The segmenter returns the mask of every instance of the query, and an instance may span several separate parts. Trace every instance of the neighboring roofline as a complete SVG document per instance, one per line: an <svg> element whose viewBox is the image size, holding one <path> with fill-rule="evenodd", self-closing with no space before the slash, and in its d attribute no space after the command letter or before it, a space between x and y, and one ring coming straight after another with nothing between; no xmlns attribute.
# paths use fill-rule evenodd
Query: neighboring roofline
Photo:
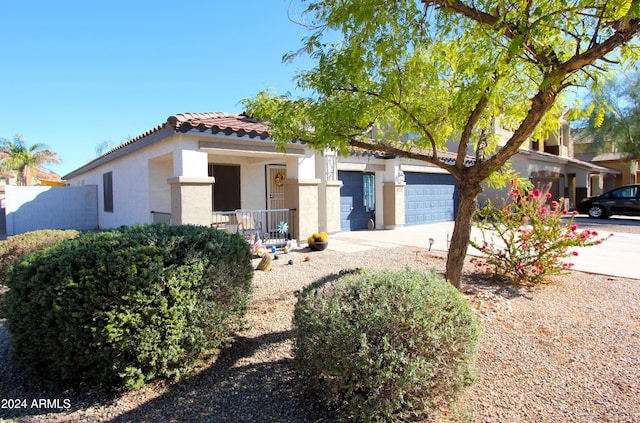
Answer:
<svg viewBox="0 0 640 423"><path fill-rule="evenodd" d="M604 161L621 161L634 160L633 154L629 153L615 152L610 153L601 153L594 156L591 160L595 162Z"/></svg>
<svg viewBox="0 0 640 423"><path fill-rule="evenodd" d="M559 156L548 153L529 150L520 150L518 154L521 154L525 156L536 157L540 159L561 164L569 164L576 167L600 173L618 174L622 173L618 170L609 168L573 158Z"/></svg>

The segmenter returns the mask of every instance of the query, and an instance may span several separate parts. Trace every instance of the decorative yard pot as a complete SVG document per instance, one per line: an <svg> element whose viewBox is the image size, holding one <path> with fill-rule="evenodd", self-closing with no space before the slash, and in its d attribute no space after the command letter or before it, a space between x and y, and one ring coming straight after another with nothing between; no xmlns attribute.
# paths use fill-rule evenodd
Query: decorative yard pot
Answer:
<svg viewBox="0 0 640 423"><path fill-rule="evenodd" d="M322 242L316 241L318 242L313 242L309 243L309 246L312 251L323 251L327 248L328 244L328 240L327 242Z"/></svg>

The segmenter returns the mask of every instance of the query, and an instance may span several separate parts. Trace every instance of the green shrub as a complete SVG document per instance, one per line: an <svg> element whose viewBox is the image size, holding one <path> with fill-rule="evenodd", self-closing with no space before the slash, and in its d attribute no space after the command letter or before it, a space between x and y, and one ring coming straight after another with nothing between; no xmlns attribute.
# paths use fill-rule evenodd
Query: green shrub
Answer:
<svg viewBox="0 0 640 423"><path fill-rule="evenodd" d="M4 241L0 241L0 317L3 317L3 296L7 289L6 284L10 267L24 256L28 254L55 244L66 239L77 237L80 233L75 230L39 230L9 237Z"/></svg>
<svg viewBox="0 0 640 423"><path fill-rule="evenodd" d="M45 379L65 384L83 381L96 381L135 388L156 377L182 378L203 352L224 346L242 323L251 286L252 270L249 246L240 236L209 228L190 226L140 225L84 235L31 254L13 268L5 301L8 321L18 361Z"/></svg>
<svg viewBox="0 0 640 423"><path fill-rule="evenodd" d="M405 421L432 417L439 407L450 403L463 388L473 383L475 376L475 360L479 338L479 322L459 292L436 274L410 270L398 273L388 272L373 272L367 270L319 281L301 292L293 317L295 360L300 370L325 401L336 408L340 419L362 421Z"/></svg>
<svg viewBox="0 0 640 423"><path fill-rule="evenodd" d="M79 232L75 230L40 230L29 232L22 234L8 237L5 241L0 242L0 285L6 285L9 269L14 263L25 255L52 245L66 239L78 237Z"/></svg>

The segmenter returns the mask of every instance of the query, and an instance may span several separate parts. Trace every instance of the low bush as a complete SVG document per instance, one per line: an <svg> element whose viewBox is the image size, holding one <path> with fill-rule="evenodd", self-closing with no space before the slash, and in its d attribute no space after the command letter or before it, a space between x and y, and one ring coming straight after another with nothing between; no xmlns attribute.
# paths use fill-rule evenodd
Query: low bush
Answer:
<svg viewBox="0 0 640 423"><path fill-rule="evenodd" d="M77 237L80 233L75 230L37 230L39 231L28 232L20 235L10 236L4 241L0 243L0 285L6 285L9 268L17 261L24 256L28 254L55 244L63 240Z"/></svg>
<svg viewBox="0 0 640 423"><path fill-rule="evenodd" d="M5 303L16 360L45 379L65 385L82 381L101 382L135 388L156 377L182 378L203 352L224 346L242 322L251 285L252 271L249 246L240 236L209 228L190 226L139 225L80 236L27 256L11 271Z"/></svg>
<svg viewBox="0 0 640 423"><path fill-rule="evenodd" d="M475 361L479 339L479 322L459 292L436 274L410 270L398 273L365 270L320 281L308 287L300 294L293 318L295 360L300 370L326 402L335 407L340 420L371 421L407 421L432 417L438 408L453 401L459 392L475 380Z"/></svg>
<svg viewBox="0 0 640 423"><path fill-rule="evenodd" d="M9 269L24 256L33 252L55 244L63 240L77 237L81 233L75 230L39 230L9 237L4 241L0 241L0 317L4 317L3 306L3 297L8 288L6 286L8 277Z"/></svg>

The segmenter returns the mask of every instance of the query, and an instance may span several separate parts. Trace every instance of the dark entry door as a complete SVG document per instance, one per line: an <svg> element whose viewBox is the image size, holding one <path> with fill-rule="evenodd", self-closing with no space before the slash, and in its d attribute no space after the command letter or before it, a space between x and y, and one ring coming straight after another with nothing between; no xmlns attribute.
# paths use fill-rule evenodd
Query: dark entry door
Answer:
<svg viewBox="0 0 640 423"><path fill-rule="evenodd" d="M375 190L374 175L372 174L354 171L338 171L339 180L343 183L340 193L341 231L350 231L367 229L369 220L373 217L375 206Z"/></svg>

